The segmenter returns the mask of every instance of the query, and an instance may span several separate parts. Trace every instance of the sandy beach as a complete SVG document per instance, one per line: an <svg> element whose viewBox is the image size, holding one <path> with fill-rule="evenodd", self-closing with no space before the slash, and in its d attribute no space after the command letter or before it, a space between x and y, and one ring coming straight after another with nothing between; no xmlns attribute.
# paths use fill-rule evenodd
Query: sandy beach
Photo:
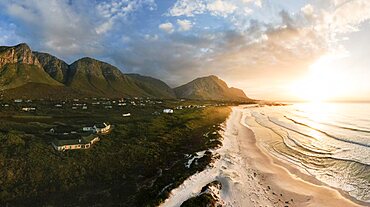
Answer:
<svg viewBox="0 0 370 207"><path fill-rule="evenodd" d="M215 180L221 181L222 186L221 197L225 206L257 207L262 206L296 206L303 207L332 206L339 207L366 206L365 204L361 205L356 203L350 199L345 197L337 190L322 185L313 178L300 173L294 168L277 160L269 155L260 148L252 130L244 124L243 107L234 107L232 112L225 125L223 147L212 152L219 154L220 158L209 168L189 178L178 188L173 190L170 197L160 206L179 206L183 202L191 197L196 196L202 187Z"/></svg>

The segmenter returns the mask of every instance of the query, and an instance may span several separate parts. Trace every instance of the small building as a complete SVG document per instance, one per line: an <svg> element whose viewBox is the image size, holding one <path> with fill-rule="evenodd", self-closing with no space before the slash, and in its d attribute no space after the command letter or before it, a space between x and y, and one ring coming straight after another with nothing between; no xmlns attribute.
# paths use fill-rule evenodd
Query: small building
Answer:
<svg viewBox="0 0 370 207"><path fill-rule="evenodd" d="M121 115L124 117L130 117L131 115L131 113L125 113Z"/></svg>
<svg viewBox="0 0 370 207"><path fill-rule="evenodd" d="M98 136L94 135L88 135L90 136L82 137L80 139L60 140L55 139L52 143L53 148L58 151L74 150L83 149L88 149L94 144L99 141L100 141L100 138Z"/></svg>
<svg viewBox="0 0 370 207"><path fill-rule="evenodd" d="M23 111L27 112L34 111L37 109L33 107L23 107L22 110Z"/></svg>
<svg viewBox="0 0 370 207"><path fill-rule="evenodd" d="M89 132L94 131L94 127L83 127L82 131L83 130L85 132Z"/></svg>
<svg viewBox="0 0 370 207"><path fill-rule="evenodd" d="M111 125L109 123L109 125L105 123L101 124L97 124L93 126L94 130L95 133L100 134L105 134L109 133L112 129Z"/></svg>
<svg viewBox="0 0 370 207"><path fill-rule="evenodd" d="M173 109L165 109L164 108L163 113L172 114L173 114L174 110L173 112Z"/></svg>
<svg viewBox="0 0 370 207"><path fill-rule="evenodd" d="M22 103L24 101L21 99L16 99L15 98L14 103Z"/></svg>

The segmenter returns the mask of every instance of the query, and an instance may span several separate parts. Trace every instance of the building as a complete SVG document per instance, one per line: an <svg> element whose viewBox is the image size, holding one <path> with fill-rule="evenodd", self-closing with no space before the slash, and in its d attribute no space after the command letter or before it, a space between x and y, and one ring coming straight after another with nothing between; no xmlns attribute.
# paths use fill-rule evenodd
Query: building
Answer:
<svg viewBox="0 0 370 207"><path fill-rule="evenodd" d="M88 135L90 136L82 137L80 139L60 140L55 139L52 143L53 148L58 151L74 150L83 149L88 149L94 144L99 141L100 141L100 138L98 136L94 135Z"/></svg>
<svg viewBox="0 0 370 207"><path fill-rule="evenodd" d="M37 109L33 107L23 107L22 110L23 111L27 112L34 111Z"/></svg>
<svg viewBox="0 0 370 207"><path fill-rule="evenodd" d="M83 127L82 131L83 130L85 132L89 132L94 131L94 127Z"/></svg>
<svg viewBox="0 0 370 207"><path fill-rule="evenodd" d="M130 117L131 115L131 113L125 113L121 115L124 117Z"/></svg>
<svg viewBox="0 0 370 207"><path fill-rule="evenodd" d="M109 125L105 123L101 124L97 124L93 126L94 130L95 133L100 134L106 134L110 132L112 128L111 125Z"/></svg>
<svg viewBox="0 0 370 207"><path fill-rule="evenodd" d="M172 114L174 112L173 109L165 109L164 108L163 113Z"/></svg>

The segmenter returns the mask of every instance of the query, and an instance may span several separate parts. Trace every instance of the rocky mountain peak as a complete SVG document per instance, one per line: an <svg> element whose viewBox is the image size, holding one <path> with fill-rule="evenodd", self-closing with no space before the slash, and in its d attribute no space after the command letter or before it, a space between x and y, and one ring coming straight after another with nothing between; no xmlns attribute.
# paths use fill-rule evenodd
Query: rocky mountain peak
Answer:
<svg viewBox="0 0 370 207"><path fill-rule="evenodd" d="M0 67L4 66L6 64L22 63L23 64L36 65L40 67L41 67L41 65L38 60L34 55L32 51L28 45L24 43L22 43L15 46L4 46L0 47Z"/></svg>

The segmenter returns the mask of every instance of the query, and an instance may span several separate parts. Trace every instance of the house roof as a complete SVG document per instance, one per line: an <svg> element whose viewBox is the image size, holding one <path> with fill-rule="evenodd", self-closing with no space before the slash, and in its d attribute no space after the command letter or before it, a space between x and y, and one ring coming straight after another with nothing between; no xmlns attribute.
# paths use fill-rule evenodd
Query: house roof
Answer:
<svg viewBox="0 0 370 207"><path fill-rule="evenodd" d="M107 127L103 124L96 124L94 125L98 128L104 128Z"/></svg>

